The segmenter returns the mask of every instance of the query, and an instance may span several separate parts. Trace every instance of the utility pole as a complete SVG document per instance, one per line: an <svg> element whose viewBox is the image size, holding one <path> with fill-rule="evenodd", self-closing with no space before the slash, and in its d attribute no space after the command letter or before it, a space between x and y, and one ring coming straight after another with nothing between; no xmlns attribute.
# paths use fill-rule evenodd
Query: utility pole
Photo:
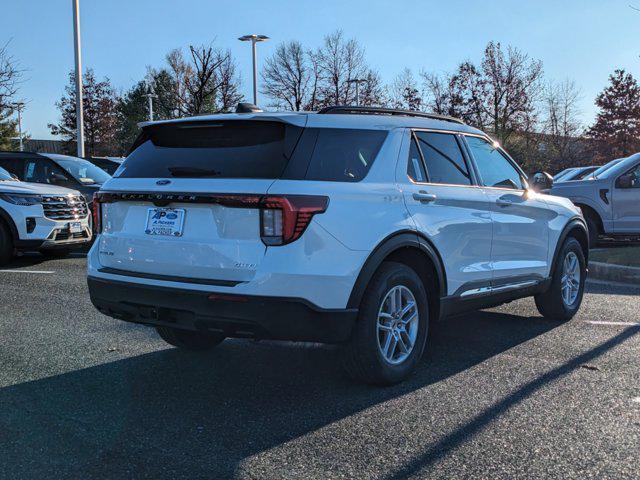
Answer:
<svg viewBox="0 0 640 480"><path fill-rule="evenodd" d="M349 79L348 78L347 83L355 83L356 97L356 106L359 106L359 85L362 83L366 83L368 79L361 78L357 78L355 79Z"/></svg>
<svg viewBox="0 0 640 480"><path fill-rule="evenodd" d="M76 99L76 126L77 132L76 136L77 142L77 156L81 158L85 157L84 140L83 98L82 72L81 59L80 19L79 12L79 0L72 0L74 28L75 73Z"/></svg>
<svg viewBox="0 0 640 480"><path fill-rule="evenodd" d="M265 35L249 34L250 35L245 35L238 38L241 41L251 41L252 45L252 51L253 73L253 101L254 105L257 105L257 60L256 43L265 41L269 39L269 37Z"/></svg>
<svg viewBox="0 0 640 480"><path fill-rule="evenodd" d="M21 114L24 107L24 102L17 102L11 105L13 109L17 111L18 121L19 143L19 151L24 151L23 139L22 128L22 123Z"/></svg>

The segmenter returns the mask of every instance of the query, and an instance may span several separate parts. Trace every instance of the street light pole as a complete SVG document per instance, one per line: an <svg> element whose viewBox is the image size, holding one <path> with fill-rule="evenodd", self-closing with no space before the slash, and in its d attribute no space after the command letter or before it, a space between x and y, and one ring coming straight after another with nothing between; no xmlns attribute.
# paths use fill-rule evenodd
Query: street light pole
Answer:
<svg viewBox="0 0 640 480"><path fill-rule="evenodd" d="M148 109L149 121L154 121L153 100L154 98L158 98L158 95L154 93L152 89L149 89L149 91L147 94L143 95L148 98Z"/></svg>
<svg viewBox="0 0 640 480"><path fill-rule="evenodd" d="M17 111L18 121L19 144L19 150L20 152L24 151L23 139L22 128L21 113L24 106L24 102L18 102L11 105Z"/></svg>
<svg viewBox="0 0 640 480"><path fill-rule="evenodd" d="M269 39L269 37L264 35L250 34L239 37L239 41L251 41L252 45L252 52L253 74L253 101L254 105L257 105L257 58L256 43L265 41Z"/></svg>
<svg viewBox="0 0 640 480"><path fill-rule="evenodd" d="M349 79L348 78L347 83L355 83L356 97L356 106L359 106L359 84L368 82L367 81L367 79L361 78L356 78L354 79Z"/></svg>
<svg viewBox="0 0 640 480"><path fill-rule="evenodd" d="M75 62L75 76L76 98L76 108L77 150L77 156L82 158L85 154L84 143L84 136L83 101L83 92L82 77L81 54L80 24L79 9L79 0L72 0L74 27L74 40Z"/></svg>

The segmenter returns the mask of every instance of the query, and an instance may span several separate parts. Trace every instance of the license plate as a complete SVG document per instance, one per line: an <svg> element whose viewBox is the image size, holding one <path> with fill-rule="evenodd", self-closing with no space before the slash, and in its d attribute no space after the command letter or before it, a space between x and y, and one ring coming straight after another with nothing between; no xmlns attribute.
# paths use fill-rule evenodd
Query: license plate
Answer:
<svg viewBox="0 0 640 480"><path fill-rule="evenodd" d="M185 209L161 208L150 208L148 210L145 233L149 235L174 236L181 236L183 232Z"/></svg>
<svg viewBox="0 0 640 480"><path fill-rule="evenodd" d="M81 233L83 229L82 230L82 226L80 222L72 222L70 223L69 224L69 229L70 233Z"/></svg>

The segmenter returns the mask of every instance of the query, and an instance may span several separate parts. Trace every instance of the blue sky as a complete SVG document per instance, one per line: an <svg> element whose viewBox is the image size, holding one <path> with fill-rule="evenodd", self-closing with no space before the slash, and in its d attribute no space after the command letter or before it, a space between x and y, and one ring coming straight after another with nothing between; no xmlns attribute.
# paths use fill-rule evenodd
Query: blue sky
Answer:
<svg viewBox="0 0 640 480"><path fill-rule="evenodd" d="M93 68L99 78L108 76L118 90L124 90L143 77L147 66L163 65L165 54L173 48L216 41L217 46L231 49L243 78L243 93L249 97L251 68L249 45L236 40L241 34L258 33L269 35L273 40L259 45L259 56L265 58L280 41L297 39L310 48L319 45L324 35L341 28L347 37L355 37L365 47L369 64L379 70L385 81L391 81L406 65L414 70L447 71L464 59L479 60L486 42L494 40L515 46L543 62L547 78L560 80L567 78L574 79L583 92L581 107L585 121L590 123L595 113L593 102L596 94L605 86L609 73L621 66L640 78L640 44L637 40L640 23L640 13L629 8L629 3L640 5L640 0L535 1L525 2L503 1L346 1L299 1L131 0L81 0L83 66ZM0 43L11 38L10 50L26 71L20 94L28 103L24 116L24 128L34 138L51 138L46 125L59 119L54 103L61 95L74 61L71 0L11 0L3 7L0 19Z"/></svg>

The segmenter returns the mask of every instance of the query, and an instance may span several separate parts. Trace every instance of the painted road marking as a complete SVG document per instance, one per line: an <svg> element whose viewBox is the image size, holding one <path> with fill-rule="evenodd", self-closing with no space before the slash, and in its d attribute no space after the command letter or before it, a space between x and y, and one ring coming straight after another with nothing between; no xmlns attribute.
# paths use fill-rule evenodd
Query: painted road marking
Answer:
<svg viewBox="0 0 640 480"><path fill-rule="evenodd" d="M626 322L604 321L584 321L584 323L586 323L596 325L601 325L622 326L640 326L640 322Z"/></svg>
<svg viewBox="0 0 640 480"><path fill-rule="evenodd" d="M16 270L9 269L5 270L0 270L0 273L21 273L40 274L51 274L55 273L54 271L34 270Z"/></svg>

